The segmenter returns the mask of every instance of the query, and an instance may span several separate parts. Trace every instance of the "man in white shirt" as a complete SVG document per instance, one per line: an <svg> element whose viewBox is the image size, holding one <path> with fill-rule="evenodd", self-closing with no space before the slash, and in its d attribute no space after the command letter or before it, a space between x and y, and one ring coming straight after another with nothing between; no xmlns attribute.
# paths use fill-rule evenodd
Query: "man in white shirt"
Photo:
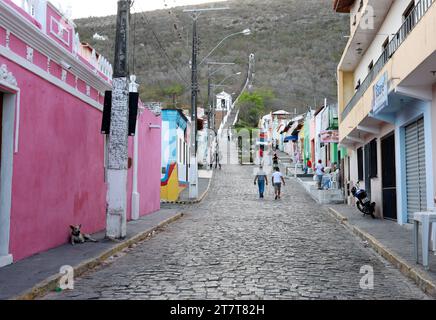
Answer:
<svg viewBox="0 0 436 320"><path fill-rule="evenodd" d="M284 186L285 185L286 185L284 178L278 167L277 167L272 177L272 181L274 186L275 192L275 200L281 199L281 192L282 182Z"/></svg>
<svg viewBox="0 0 436 320"><path fill-rule="evenodd" d="M322 160L319 160L317 165L316 166L316 174L318 181L318 189L321 190L322 190L322 183L325 170L323 164L322 165Z"/></svg>

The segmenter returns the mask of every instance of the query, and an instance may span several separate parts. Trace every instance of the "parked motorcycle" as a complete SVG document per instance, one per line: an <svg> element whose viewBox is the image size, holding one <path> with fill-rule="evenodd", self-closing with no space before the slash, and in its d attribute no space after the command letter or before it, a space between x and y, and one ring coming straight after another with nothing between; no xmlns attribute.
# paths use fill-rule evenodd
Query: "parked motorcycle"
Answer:
<svg viewBox="0 0 436 320"><path fill-rule="evenodd" d="M376 218L374 214L375 213L375 209L376 203L371 201L368 196L367 192L363 189L360 188L360 182L359 180L351 190L352 195L356 198L357 202L357 209L365 215L369 215L374 219Z"/></svg>

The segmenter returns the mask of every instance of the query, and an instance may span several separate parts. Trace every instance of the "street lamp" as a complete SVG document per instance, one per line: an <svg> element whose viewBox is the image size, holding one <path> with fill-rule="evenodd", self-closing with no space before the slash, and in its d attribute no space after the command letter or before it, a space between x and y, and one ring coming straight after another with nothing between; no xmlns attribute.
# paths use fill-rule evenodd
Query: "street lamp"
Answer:
<svg viewBox="0 0 436 320"><path fill-rule="evenodd" d="M197 150L197 105L198 83L198 78L197 71L200 64L197 64L198 50L198 46L197 21L200 13L205 12L221 10L226 10L229 8L211 8L207 9L201 9L185 10L183 11L192 13L193 23L193 32L192 55L192 63L191 96L191 109L192 123L191 142L191 155L190 159L189 182L189 199L198 199L198 173Z"/></svg>
<svg viewBox="0 0 436 320"><path fill-rule="evenodd" d="M234 33L227 36L218 43L215 48L213 48L210 52L198 65L199 66L201 66L212 54L224 41L234 36L239 35L249 36L252 33L250 29L247 28L240 32Z"/></svg>
<svg viewBox="0 0 436 320"><path fill-rule="evenodd" d="M216 86L221 86L225 81L233 77L238 76L242 74L242 72L237 72L239 73L236 73L227 77Z"/></svg>

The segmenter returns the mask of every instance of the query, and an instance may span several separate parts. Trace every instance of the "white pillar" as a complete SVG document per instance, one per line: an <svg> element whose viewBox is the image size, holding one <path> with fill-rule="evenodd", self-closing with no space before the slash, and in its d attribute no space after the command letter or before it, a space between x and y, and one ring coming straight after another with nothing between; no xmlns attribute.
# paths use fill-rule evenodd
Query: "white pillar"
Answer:
<svg viewBox="0 0 436 320"><path fill-rule="evenodd" d="M107 216L106 235L109 238L118 239L126 237L127 211L126 207L127 199L127 185L128 155L128 81L126 77L113 79L112 112L111 128L109 137L108 168Z"/></svg>
<svg viewBox="0 0 436 320"><path fill-rule="evenodd" d="M198 189L198 169L197 154L195 150L195 134L194 130L195 126L191 121L191 148L190 152L191 156L190 155L189 176L189 198L192 199L198 199L199 192Z"/></svg>
<svg viewBox="0 0 436 320"><path fill-rule="evenodd" d="M132 210L132 220L138 220L140 215L140 194L138 191L138 169L139 147L139 136L138 131L139 127L138 123L140 122L138 121L136 123L136 127L134 139L134 144L133 167L133 175L132 198L132 205L131 203ZM132 75L130 78L129 92L138 92L138 88L139 86L136 82L136 76ZM138 119L139 119L140 111L138 113Z"/></svg>
<svg viewBox="0 0 436 320"><path fill-rule="evenodd" d="M192 199L198 199L199 192L198 187L198 170L197 157L198 156L194 155L192 157L191 155L189 175L190 173L189 181L190 185L189 190L189 198Z"/></svg>

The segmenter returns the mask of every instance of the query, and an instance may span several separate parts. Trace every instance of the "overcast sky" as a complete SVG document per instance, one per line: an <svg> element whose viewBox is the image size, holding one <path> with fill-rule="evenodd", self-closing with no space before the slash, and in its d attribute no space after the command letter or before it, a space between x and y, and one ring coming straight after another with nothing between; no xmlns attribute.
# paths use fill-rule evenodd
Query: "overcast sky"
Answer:
<svg viewBox="0 0 436 320"><path fill-rule="evenodd" d="M116 14L118 0L52 0L52 2L59 5L64 9L67 9L71 5L72 13L72 18L74 19L92 16L104 16ZM135 0L134 9L135 12L142 11L148 11L152 10L163 9L167 7L171 7L187 5L195 5L203 3L208 3L213 2L224 1L226 0Z"/></svg>

